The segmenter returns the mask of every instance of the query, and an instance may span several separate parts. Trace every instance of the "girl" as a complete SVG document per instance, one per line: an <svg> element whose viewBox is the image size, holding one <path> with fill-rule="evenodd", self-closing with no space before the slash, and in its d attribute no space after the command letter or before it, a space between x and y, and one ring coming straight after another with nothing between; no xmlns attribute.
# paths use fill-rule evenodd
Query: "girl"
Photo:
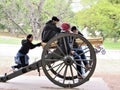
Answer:
<svg viewBox="0 0 120 90"><path fill-rule="evenodd" d="M31 34L27 35L27 38L26 39L21 41L21 43L22 45L15 58L15 63L18 65L12 66L12 69L15 70L16 68L19 69L22 67L24 67L28 65L29 65L29 60L28 62L29 58L28 55L27 55L30 49L34 49L36 47L41 45L41 43L33 44L32 43L33 39L33 35Z"/></svg>

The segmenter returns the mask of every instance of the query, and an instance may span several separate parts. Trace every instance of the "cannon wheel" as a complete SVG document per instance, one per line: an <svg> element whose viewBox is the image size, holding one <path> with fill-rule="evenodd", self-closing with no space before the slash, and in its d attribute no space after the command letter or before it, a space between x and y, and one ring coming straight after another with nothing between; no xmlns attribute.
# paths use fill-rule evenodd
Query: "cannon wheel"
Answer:
<svg viewBox="0 0 120 90"><path fill-rule="evenodd" d="M80 35L72 34L70 34L62 33L53 38L48 42L44 48L42 55L42 67L44 72L48 79L54 83L55 84L59 86L67 88L67 87L72 88L80 85L84 83L89 80L89 79L92 75L95 69L96 65L96 55L92 46L90 42ZM82 49L83 51L84 52L80 54L80 56L84 54L86 57L86 59L82 59L82 58L79 60L74 58L73 55L63 52L63 51L59 45L58 42L60 39L63 39L64 43L65 51L67 51L67 45L65 39L67 37L72 38L71 41L72 39L71 43L74 44L72 43L76 40L80 41L79 44L79 49ZM86 68L83 62L86 61L91 65L91 68ZM77 66L80 66L83 73L83 75L78 71ZM78 74L81 76L81 79L77 78ZM79 62L77 61L82 62L82 64L76 63Z"/></svg>

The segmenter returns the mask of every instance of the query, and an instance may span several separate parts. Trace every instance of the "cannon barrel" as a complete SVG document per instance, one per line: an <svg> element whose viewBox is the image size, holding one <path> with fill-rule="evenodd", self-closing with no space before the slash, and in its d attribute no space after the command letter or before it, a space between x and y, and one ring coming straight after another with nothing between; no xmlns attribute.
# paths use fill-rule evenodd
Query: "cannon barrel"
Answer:
<svg viewBox="0 0 120 90"><path fill-rule="evenodd" d="M87 38L88 41L93 45L99 44L103 44L103 38L101 37L98 37L94 38ZM76 42L79 44L81 44L83 41L79 39L76 39ZM52 43L51 46L51 48L55 48L57 43ZM45 47L47 43L42 42L42 47ZM83 43L83 45L84 45L84 44Z"/></svg>
<svg viewBox="0 0 120 90"><path fill-rule="evenodd" d="M35 70L42 66L42 64L41 60L38 61L28 66L22 68L9 74L6 73L4 76L0 77L0 82L5 82L11 79L26 73L31 71L34 70Z"/></svg>

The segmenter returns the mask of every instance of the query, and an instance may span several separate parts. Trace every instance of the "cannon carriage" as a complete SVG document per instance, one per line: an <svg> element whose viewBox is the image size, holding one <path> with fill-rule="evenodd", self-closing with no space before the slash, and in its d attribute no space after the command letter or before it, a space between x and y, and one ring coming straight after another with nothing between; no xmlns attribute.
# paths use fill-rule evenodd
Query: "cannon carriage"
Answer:
<svg viewBox="0 0 120 90"><path fill-rule="evenodd" d="M69 88L67 87L72 88L78 86L88 81L94 72L96 65L96 55L93 46L95 44L101 44L103 43L101 38L91 39L85 39L83 36L74 34L67 34L61 33L63 34L60 34L51 39L48 43L42 43L43 49L42 55L40 60L18 70L9 74L5 74L4 76L0 77L0 82L5 82L13 78L36 69L39 71L41 66L43 70L48 79L55 84L62 87ZM75 40L77 44L78 42L79 47L76 49L80 49L84 52L80 53L80 56L84 54L87 57L84 59L75 59L73 55L69 53L67 53L67 44L65 40L66 37L70 37L72 38L71 45L71 49L73 49L73 44ZM64 52L63 50L58 43L60 39L62 39L64 44ZM86 61L90 64L91 67L90 68L86 68L83 62ZM79 71L78 72L77 66L81 67L81 69L84 74L83 76ZM78 73L81 77L81 79L79 78L78 77ZM76 62L81 62L81 64L80 64Z"/></svg>

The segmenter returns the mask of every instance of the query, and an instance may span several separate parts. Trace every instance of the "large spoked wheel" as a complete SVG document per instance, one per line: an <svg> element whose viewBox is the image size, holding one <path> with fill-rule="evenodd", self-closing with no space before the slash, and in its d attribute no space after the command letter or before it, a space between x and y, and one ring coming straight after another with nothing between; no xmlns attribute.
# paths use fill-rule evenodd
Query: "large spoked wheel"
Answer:
<svg viewBox="0 0 120 90"><path fill-rule="evenodd" d="M92 75L95 69L96 65L96 55L94 51L94 49L90 43L90 42L80 35L74 34L69 34L63 33L53 38L48 42L44 48L42 55L42 67L45 74L48 78L51 81L55 84L62 87L68 87L70 88L78 86L84 83L89 80L89 79ZM67 45L68 47L68 42L69 42L69 46L72 48L70 49L71 53L68 53L69 49L68 51ZM78 46L76 49L74 46L75 41L77 44L78 42ZM61 43L63 43L61 47L60 41L62 40L63 42ZM90 67L87 67L88 63ZM76 53L77 55L78 58L76 58ZM66 41L67 39L68 41ZM64 50L63 48L64 46Z"/></svg>

